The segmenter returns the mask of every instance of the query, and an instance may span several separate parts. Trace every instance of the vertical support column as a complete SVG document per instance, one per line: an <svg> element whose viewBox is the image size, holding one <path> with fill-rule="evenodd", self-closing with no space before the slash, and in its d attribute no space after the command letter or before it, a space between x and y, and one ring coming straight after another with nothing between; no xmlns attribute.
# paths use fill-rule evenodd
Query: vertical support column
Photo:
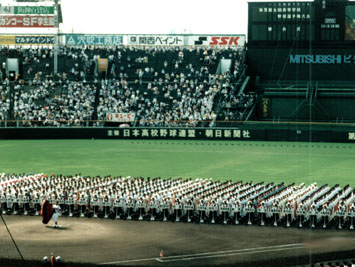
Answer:
<svg viewBox="0 0 355 267"><path fill-rule="evenodd" d="M58 70L58 52L59 34L59 15L58 4L58 0L55 0L55 8L56 18L55 23L56 33L54 37L54 74L57 74Z"/></svg>

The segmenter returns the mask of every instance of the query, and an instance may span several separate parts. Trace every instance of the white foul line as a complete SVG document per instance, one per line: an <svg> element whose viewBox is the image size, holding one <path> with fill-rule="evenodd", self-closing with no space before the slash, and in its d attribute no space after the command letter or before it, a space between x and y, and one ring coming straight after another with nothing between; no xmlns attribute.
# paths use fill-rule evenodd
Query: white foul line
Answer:
<svg viewBox="0 0 355 267"><path fill-rule="evenodd" d="M261 250L238 252L225 254L213 255L208 255L196 257L190 257L171 259L163 259L165 258L159 259L155 259L161 262L183 261L201 259L212 258L219 257L223 257L239 255L257 253L261 253L270 252L281 251L285 250L298 249L302 248L302 246L297 246L299 247L290 247L274 249Z"/></svg>
<svg viewBox="0 0 355 267"><path fill-rule="evenodd" d="M161 262L166 262L184 260L191 260L205 258L220 257L231 256L241 254L259 253L285 250L302 248L304 244L300 243L291 244L272 246L265 247L251 248L235 250L224 251L210 252L191 254L173 256L149 258L141 259L126 260L113 262L108 262L102 263L99 265L117 264L134 262L155 260Z"/></svg>
<svg viewBox="0 0 355 267"><path fill-rule="evenodd" d="M250 248L235 250L224 251L210 252L183 255L171 256L164 257L163 259L177 258L195 256L207 255L216 254L223 254L237 252L250 251L266 249L272 249L288 247L303 246L303 244L301 243L297 243L295 244L291 244L272 246L264 247Z"/></svg>
<svg viewBox="0 0 355 267"><path fill-rule="evenodd" d="M157 258L155 257L153 258L138 259L130 260L125 260L121 261L111 262L100 263L99 265L106 265L115 264L128 263L133 262L146 261L157 260Z"/></svg>

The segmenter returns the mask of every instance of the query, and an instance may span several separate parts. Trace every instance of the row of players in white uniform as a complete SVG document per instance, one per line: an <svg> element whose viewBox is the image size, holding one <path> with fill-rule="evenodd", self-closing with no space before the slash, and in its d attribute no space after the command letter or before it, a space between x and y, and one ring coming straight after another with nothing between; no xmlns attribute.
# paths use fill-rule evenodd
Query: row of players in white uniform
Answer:
<svg viewBox="0 0 355 267"><path fill-rule="evenodd" d="M219 215L226 224L228 219L238 224L243 217L250 225L257 215L262 225L268 220L272 220L275 226L282 219L289 226L292 221L296 221L301 228L306 221L313 227L321 222L325 228L332 219L337 218L340 227L347 221L353 230L353 217L355 217L355 191L349 186L342 188L338 186L330 187L326 185L318 187L315 182L309 186L292 184L287 186L283 184L275 184L231 182L215 182L210 179L198 179L194 180L170 179L164 180L160 178L150 179L123 177L84 177L80 175L70 176L50 176L42 174L26 175L10 175L2 174L0 182L0 201L3 214L9 211L15 213L20 209L24 209L24 215L33 207L38 211L41 201L45 198L55 205L56 202L71 215L75 209L80 211L82 216L88 211L93 211L96 218L98 212L104 212L106 218L113 213L118 219L124 214L129 220L133 214L138 214L141 220L145 214L150 215L150 219L154 220L158 215L162 215L166 221L168 215L172 215L175 221L179 221L181 217L187 217L187 221L191 221L191 216L198 214L201 222L208 219L213 223Z"/></svg>

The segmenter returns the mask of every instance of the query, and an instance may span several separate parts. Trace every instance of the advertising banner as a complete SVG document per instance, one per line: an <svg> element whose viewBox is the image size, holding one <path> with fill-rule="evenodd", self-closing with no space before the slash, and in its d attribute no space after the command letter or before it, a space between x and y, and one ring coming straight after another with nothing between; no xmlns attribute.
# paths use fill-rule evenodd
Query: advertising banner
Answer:
<svg viewBox="0 0 355 267"><path fill-rule="evenodd" d="M133 129L127 128L129 129L117 129L113 130L109 129L107 131L107 137L120 138L147 139L153 138L170 139L209 139L218 140L216 139L225 140L248 140L252 139L254 132L246 129L184 129L162 128L137 128ZM107 114L113 114L112 112Z"/></svg>
<svg viewBox="0 0 355 267"><path fill-rule="evenodd" d="M83 45L132 45L163 46L183 46L187 45L196 46L244 46L246 40L245 35L206 35L202 36L194 35L127 35L100 35L72 34L68 34L64 36L66 45L78 46Z"/></svg>
<svg viewBox="0 0 355 267"><path fill-rule="evenodd" d="M130 45L163 45L165 46L184 45L184 36L180 35L181 36L175 35L128 35L127 38L127 44Z"/></svg>
<svg viewBox="0 0 355 267"><path fill-rule="evenodd" d="M189 36L189 45L193 45L197 46L201 45L202 46L244 46L245 44L245 35L208 35L210 36L204 35L206 36Z"/></svg>
<svg viewBox="0 0 355 267"><path fill-rule="evenodd" d="M141 127L137 128L131 127L69 127L0 127L0 139L93 139L131 139L162 140L166 139L189 140L232 140L236 141L241 140L276 141L304 141L309 140L310 132L309 125L289 124L280 128L287 128L288 130L282 130L272 122L251 126L243 125L239 128L157 128ZM314 125L312 128L312 140L315 142L328 142L355 143L355 132L351 126L340 125L336 126L328 124L329 128L322 125ZM294 134L299 128L306 138L300 140L300 135ZM213 142L200 144L213 147L217 145L224 145ZM230 145L235 147L248 145L244 144L231 142ZM265 146L262 144L255 144L255 146Z"/></svg>
<svg viewBox="0 0 355 267"><path fill-rule="evenodd" d="M12 27L17 28L15 27L26 28L54 28L55 26L55 17L53 16L0 16L0 27L7 28Z"/></svg>
<svg viewBox="0 0 355 267"><path fill-rule="evenodd" d="M15 44L54 44L55 38L54 36L15 36Z"/></svg>
<svg viewBox="0 0 355 267"><path fill-rule="evenodd" d="M106 121L109 122L130 122L135 120L135 113L106 113Z"/></svg>
<svg viewBox="0 0 355 267"><path fill-rule="evenodd" d="M25 44L23 45L32 44L54 44L54 36L36 36L32 35L28 36L24 36L20 35L21 36L9 35L1 35L0 38L0 45L12 45Z"/></svg>
<svg viewBox="0 0 355 267"><path fill-rule="evenodd" d="M30 15L49 14L54 14L54 7L52 6L0 6L0 14L9 14L7 15L15 14Z"/></svg>
<svg viewBox="0 0 355 267"><path fill-rule="evenodd" d="M123 43L123 35L88 35L73 34L69 35L65 35L65 41L66 45L74 46L85 45L122 45Z"/></svg>
<svg viewBox="0 0 355 267"><path fill-rule="evenodd" d="M289 55L289 64L322 64L326 65L343 64L354 64L355 62L355 55L349 54L344 55L336 54L315 54L311 55L305 54L298 54L296 55Z"/></svg>

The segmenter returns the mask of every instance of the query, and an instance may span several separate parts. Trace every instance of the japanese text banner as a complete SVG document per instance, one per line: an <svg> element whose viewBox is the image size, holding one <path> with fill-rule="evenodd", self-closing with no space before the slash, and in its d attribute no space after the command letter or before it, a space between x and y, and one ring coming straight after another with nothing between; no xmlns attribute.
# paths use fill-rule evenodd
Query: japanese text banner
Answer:
<svg viewBox="0 0 355 267"><path fill-rule="evenodd" d="M45 35L41 36L37 36L32 35L26 36L21 35L17 36L13 35L3 35L1 36L0 37L0 45L6 45L25 44L54 44L54 36Z"/></svg>
<svg viewBox="0 0 355 267"><path fill-rule="evenodd" d="M106 113L106 121L109 122L130 122L135 120L135 113Z"/></svg>
<svg viewBox="0 0 355 267"><path fill-rule="evenodd" d="M53 16L0 16L0 27L7 28L7 27L11 27L16 28L16 27L25 28L54 28L55 26L55 17Z"/></svg>
<svg viewBox="0 0 355 267"><path fill-rule="evenodd" d="M54 44L55 39L54 36L15 36L15 43L18 44Z"/></svg>
<svg viewBox="0 0 355 267"><path fill-rule="evenodd" d="M73 34L69 35L65 35L65 39L66 45L76 46L77 45L119 45L123 44L123 35L86 35Z"/></svg>
<svg viewBox="0 0 355 267"><path fill-rule="evenodd" d="M54 14L54 7L52 6L10 6L6 5L0 7L0 13L3 14L25 14L23 15L29 14L33 15L38 14Z"/></svg>
<svg viewBox="0 0 355 267"><path fill-rule="evenodd" d="M128 38L127 43L129 45L168 45L166 46L175 45L184 45L184 36L172 35L130 35L126 37Z"/></svg>
<svg viewBox="0 0 355 267"><path fill-rule="evenodd" d="M255 130L228 128L230 129L213 129L191 128L186 129L182 128L132 128L134 129L128 128L130 129L107 129L106 133L106 137L111 138L145 139L194 139L217 140L259 140L265 137L263 132Z"/></svg>

